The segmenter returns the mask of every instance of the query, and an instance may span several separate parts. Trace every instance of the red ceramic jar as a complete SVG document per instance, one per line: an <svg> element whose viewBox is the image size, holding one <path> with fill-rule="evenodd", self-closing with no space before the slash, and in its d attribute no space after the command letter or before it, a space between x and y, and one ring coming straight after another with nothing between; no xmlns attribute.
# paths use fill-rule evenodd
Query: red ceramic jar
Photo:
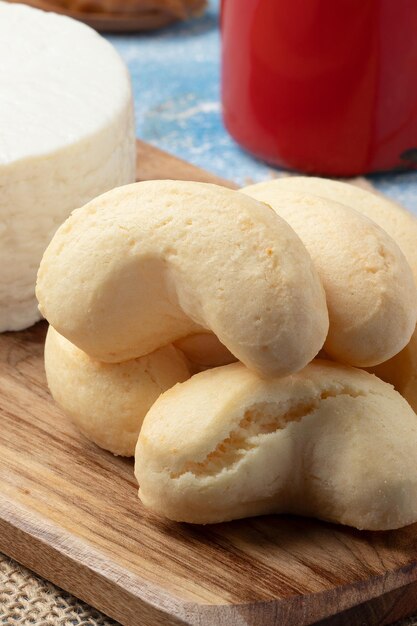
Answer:
<svg viewBox="0 0 417 626"><path fill-rule="evenodd" d="M222 94L224 119L227 129L239 144L262 159L281 167L324 175L348 176L397 168L415 167L417 162L417 0L223 0L221 20L222 32Z"/></svg>

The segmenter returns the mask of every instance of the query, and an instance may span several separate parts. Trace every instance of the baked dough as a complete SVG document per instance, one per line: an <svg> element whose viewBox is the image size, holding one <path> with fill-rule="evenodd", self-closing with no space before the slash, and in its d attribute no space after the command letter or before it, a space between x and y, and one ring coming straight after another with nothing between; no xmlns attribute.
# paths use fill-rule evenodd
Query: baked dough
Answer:
<svg viewBox="0 0 417 626"><path fill-rule="evenodd" d="M128 71L115 49L92 29L66 17L0 1L0 303L0 331L24 329L40 319L35 293L36 274L43 252L57 228L73 210L105 191L134 181L136 160L133 101Z"/></svg>
<svg viewBox="0 0 417 626"><path fill-rule="evenodd" d="M262 379L239 363L206 371L169 390L158 399L145 418L136 449L135 473L140 486L139 495L145 506L172 520L206 524L270 513L289 513L306 515L363 529L382 530L398 528L417 521L417 417L403 398L390 386L367 372L326 361L316 360L300 372L284 379Z"/></svg>
<svg viewBox="0 0 417 626"><path fill-rule="evenodd" d="M284 191L295 191L315 194L346 205L353 208L375 222L392 237L399 246L407 259L412 269L417 273L417 247L416 243L417 233L417 220L413 215L398 204L379 193L374 193L351 184L329 179L314 177L305 177L293 176L277 179L275 183L277 189Z"/></svg>
<svg viewBox="0 0 417 626"><path fill-rule="evenodd" d="M147 354L162 346L193 334L211 330L236 358L263 375L283 376L304 367L319 351L327 334L328 320L324 291L307 251L292 229L267 206L235 191L209 184L177 181L147 181L112 190L77 210L58 230L43 257L38 274L37 294L41 311L57 331L92 357L105 362L119 362Z"/></svg>
<svg viewBox="0 0 417 626"><path fill-rule="evenodd" d="M231 353L218 339L213 333L206 332L188 336L175 342L175 346L179 348L186 356L190 363L193 373L203 370L207 368L229 364L237 360Z"/></svg>
<svg viewBox="0 0 417 626"><path fill-rule="evenodd" d="M327 179L312 177L292 177L276 181L279 188L285 190L298 190L313 193L345 204L354 208L371 219L387 232L399 246L406 258L412 270L417 285L417 220L415 216L393 201L386 198L380 194L360 189L350 184ZM417 411L417 332L415 331L408 345L400 352L391 359L372 368L373 372L379 377L392 384L410 404L414 411Z"/></svg>
<svg viewBox="0 0 417 626"><path fill-rule="evenodd" d="M414 330L417 318L417 293L411 270L403 254L392 238L372 221L346 205L307 192L282 190L282 183L280 179L247 187L243 191L252 197L267 203L295 229L312 257L325 288L330 321L330 329L324 348L327 354L338 361L361 367L372 366L385 361L400 351L409 341Z"/></svg>
<svg viewBox="0 0 417 626"><path fill-rule="evenodd" d="M404 397L416 413L417 411L417 331L415 331L408 345L400 352L392 358L385 362L367 369L383 380L393 385L398 392Z"/></svg>
<svg viewBox="0 0 417 626"><path fill-rule="evenodd" d="M45 366L49 388L54 399L69 416L86 437L101 447L117 455L126 456L133 456L135 447L144 416L160 394L179 382L185 381L190 375L187 363L181 352L172 346L163 347L149 355L119 364L101 363L91 358L60 335L50 325L45 344Z"/></svg>

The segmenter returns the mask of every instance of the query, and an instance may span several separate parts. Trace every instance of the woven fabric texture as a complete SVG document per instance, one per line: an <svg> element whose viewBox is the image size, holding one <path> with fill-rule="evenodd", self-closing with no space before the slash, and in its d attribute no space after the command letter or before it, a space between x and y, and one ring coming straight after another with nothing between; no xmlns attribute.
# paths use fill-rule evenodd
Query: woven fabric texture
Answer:
<svg viewBox="0 0 417 626"><path fill-rule="evenodd" d="M38 577L28 570L0 553L0 625L7 626L119 626L117 622L111 620L91 607L46 581Z"/></svg>

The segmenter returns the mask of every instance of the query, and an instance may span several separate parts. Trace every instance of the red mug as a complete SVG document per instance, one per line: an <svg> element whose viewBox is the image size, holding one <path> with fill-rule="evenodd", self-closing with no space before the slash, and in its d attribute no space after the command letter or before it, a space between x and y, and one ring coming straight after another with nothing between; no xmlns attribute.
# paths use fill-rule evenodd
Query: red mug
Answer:
<svg viewBox="0 0 417 626"><path fill-rule="evenodd" d="M333 176L349 176L393 169L415 168L417 164L417 0L222 0L221 22L222 34L222 89L223 115L226 127L235 140L251 153L274 165L303 172Z"/></svg>

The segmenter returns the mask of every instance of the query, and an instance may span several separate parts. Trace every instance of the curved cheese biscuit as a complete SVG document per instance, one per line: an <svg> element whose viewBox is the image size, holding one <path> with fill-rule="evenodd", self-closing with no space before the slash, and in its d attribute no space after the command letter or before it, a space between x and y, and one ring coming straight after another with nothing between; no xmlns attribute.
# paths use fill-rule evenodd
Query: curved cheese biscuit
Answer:
<svg viewBox="0 0 417 626"><path fill-rule="evenodd" d="M277 183L280 189L287 190L310 192L345 204L350 206L374 221L392 237L404 254L414 274L414 279L417 285L417 218L396 203L379 194L360 189L353 185L333 180L313 177L290 177L285 179L280 179ZM417 332L415 331L410 341L404 349L392 358L372 368L373 372L382 379L392 384L410 404L414 411L417 411Z"/></svg>
<svg viewBox="0 0 417 626"><path fill-rule="evenodd" d="M322 346L328 329L328 318L324 291L309 255L294 231L268 207L242 194L214 185L176 181L149 181L116 189L94 200L74 213L58 230L43 257L38 274L37 294L42 313L59 332L91 356L101 361L114 362L135 358L189 335L210 329L235 357L264 375L285 375L301 368L315 356Z"/></svg>
<svg viewBox="0 0 417 626"><path fill-rule="evenodd" d="M417 318L417 293L411 270L403 254L391 237L373 222L348 206L310 193L282 190L280 179L247 187L243 191L252 197L267 203L295 229L311 255L325 288L330 321L329 333L324 348L327 354L338 361L361 367L376 365L388 359L400 351L408 342L414 330Z"/></svg>
<svg viewBox="0 0 417 626"><path fill-rule="evenodd" d="M201 373L163 394L147 414L138 440L135 471L140 487L139 495L145 506L170 519L195 523L213 523L256 515L281 512L300 514L371 530L393 529L415 522L417 517L417 417L403 398L390 386L364 371L317 359L300 372L283 379L262 379L240 364L233 364Z"/></svg>
<svg viewBox="0 0 417 626"><path fill-rule="evenodd" d="M417 248L416 244L417 230L417 220L412 214L393 201L378 193L374 193L351 184L335 180L316 177L305 177L291 176L275 180L276 189L284 191L292 191L310 193L341 203L354 209L372 220L388 233L401 249L412 269L417 276Z"/></svg>
<svg viewBox="0 0 417 626"><path fill-rule="evenodd" d="M179 382L185 381L190 375L186 360L180 351L171 346L167 346L143 357L118 364L101 363L92 359L59 334L50 325L45 344L45 366L49 388L55 400L71 418L84 435L99 446L120 456L133 456L140 428L145 415L160 394Z"/></svg>

